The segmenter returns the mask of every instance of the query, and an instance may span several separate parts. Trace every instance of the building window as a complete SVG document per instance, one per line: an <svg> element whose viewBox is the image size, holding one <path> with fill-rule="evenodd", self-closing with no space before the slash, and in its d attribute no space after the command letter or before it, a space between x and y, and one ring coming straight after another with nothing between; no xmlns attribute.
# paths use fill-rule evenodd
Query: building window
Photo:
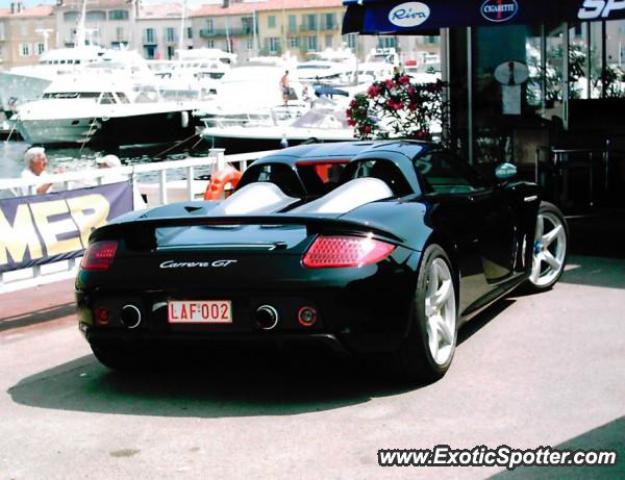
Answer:
<svg viewBox="0 0 625 480"><path fill-rule="evenodd" d="M378 38L378 48L396 48L396 37L392 36L382 36Z"/></svg>
<svg viewBox="0 0 625 480"><path fill-rule="evenodd" d="M155 44L155 32L153 28L146 28L145 31L145 43L150 44Z"/></svg>
<svg viewBox="0 0 625 480"><path fill-rule="evenodd" d="M166 30L166 41L169 42L175 42L175 29L172 27L167 27Z"/></svg>
<svg viewBox="0 0 625 480"><path fill-rule="evenodd" d="M30 56L30 51L29 44L27 43L21 43L20 46L20 56L25 57Z"/></svg>
<svg viewBox="0 0 625 480"><path fill-rule="evenodd" d="M291 48L299 48L300 43L298 37L288 37L288 46Z"/></svg>
<svg viewBox="0 0 625 480"><path fill-rule="evenodd" d="M174 57L175 49L173 46L168 46L167 49L167 59L171 60Z"/></svg>
<svg viewBox="0 0 625 480"><path fill-rule="evenodd" d="M246 41L246 46L247 50L253 50L254 48L254 43L253 38L247 38Z"/></svg>
<svg viewBox="0 0 625 480"><path fill-rule="evenodd" d="M86 19L87 21L96 22L106 21L107 16L105 11L91 11L86 13Z"/></svg>
<svg viewBox="0 0 625 480"><path fill-rule="evenodd" d="M114 20L118 21L123 20L128 20L129 16L129 12L126 10L111 10L113 11L109 11L109 20Z"/></svg>
<svg viewBox="0 0 625 480"><path fill-rule="evenodd" d="M208 33L213 33L214 27L214 23L212 19L207 19L206 22L206 29Z"/></svg>
<svg viewBox="0 0 625 480"><path fill-rule="evenodd" d="M214 40L210 39L208 39L206 43L207 48L215 48L215 45Z"/></svg>
<svg viewBox="0 0 625 480"><path fill-rule="evenodd" d="M308 15L304 15L304 24L303 26L306 31L313 31L317 30L317 15L313 14L306 14Z"/></svg>
<svg viewBox="0 0 625 480"><path fill-rule="evenodd" d="M269 52L273 54L278 53L279 53L280 47L280 42L278 37L272 37L268 38L268 46Z"/></svg>
<svg viewBox="0 0 625 480"><path fill-rule="evenodd" d="M38 43L37 45L37 49L38 55L40 55L45 52L45 47L44 43Z"/></svg>
<svg viewBox="0 0 625 480"><path fill-rule="evenodd" d="M276 28L276 16L274 15L272 15L268 17L268 28L272 29Z"/></svg>
<svg viewBox="0 0 625 480"><path fill-rule="evenodd" d="M322 19L323 18L324 29L329 30L333 30L337 28L337 20L336 13L325 13L327 14L323 14Z"/></svg>
<svg viewBox="0 0 625 480"><path fill-rule="evenodd" d="M318 47L317 36L309 36L307 37L306 38L306 47L307 51L317 51Z"/></svg>
<svg viewBox="0 0 625 480"><path fill-rule="evenodd" d="M193 31L192 27L187 27L187 38L189 39L193 39Z"/></svg>
<svg viewBox="0 0 625 480"><path fill-rule="evenodd" d="M78 20L79 15L77 11L69 11L63 13L63 18L64 22L70 23L74 23Z"/></svg>
<svg viewBox="0 0 625 480"><path fill-rule="evenodd" d="M295 15L289 15L288 18L288 30L289 32L293 32L297 31L297 16Z"/></svg>
<svg viewBox="0 0 625 480"><path fill-rule="evenodd" d="M356 50L357 46L357 34L351 33L344 37L346 43L348 48L349 48L353 51Z"/></svg>

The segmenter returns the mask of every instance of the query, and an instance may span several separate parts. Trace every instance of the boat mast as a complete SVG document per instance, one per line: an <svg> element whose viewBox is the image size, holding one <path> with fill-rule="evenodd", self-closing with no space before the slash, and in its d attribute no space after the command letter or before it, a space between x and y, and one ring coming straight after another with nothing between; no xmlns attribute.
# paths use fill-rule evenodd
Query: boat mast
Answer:
<svg viewBox="0 0 625 480"><path fill-rule="evenodd" d="M187 4L187 0L183 0L182 5L181 19L179 39L179 43L178 47L179 51L184 50L185 44L185 28L186 16Z"/></svg>
<svg viewBox="0 0 625 480"><path fill-rule="evenodd" d="M86 46L86 20L87 0L83 0L80 14L76 30L75 39L75 47L82 47Z"/></svg>

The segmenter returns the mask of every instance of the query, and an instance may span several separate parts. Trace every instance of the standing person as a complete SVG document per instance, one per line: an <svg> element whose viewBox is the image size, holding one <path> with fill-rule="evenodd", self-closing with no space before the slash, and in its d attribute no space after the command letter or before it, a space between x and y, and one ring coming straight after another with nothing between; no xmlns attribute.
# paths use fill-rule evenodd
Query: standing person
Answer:
<svg viewBox="0 0 625 480"><path fill-rule="evenodd" d="M48 164L48 160L44 148L40 147L31 147L25 152L24 157L25 167L21 174L21 179L45 178L47 174L46 168ZM37 194L45 194L51 191L52 187L52 183L42 183L35 186L35 190ZM23 186L20 190L21 195L24 196L30 195L30 186Z"/></svg>
<svg viewBox="0 0 625 480"><path fill-rule="evenodd" d="M115 169L123 166L121 160L115 155L109 154L96 159L96 167L99 169L106 169L110 168ZM139 190L137 182L132 181L133 197L133 204L134 210L139 210L147 208L147 204ZM108 184L120 182L129 181L130 179L127 175L119 174L115 174L102 177L102 184Z"/></svg>
<svg viewBox="0 0 625 480"><path fill-rule="evenodd" d="M287 106L290 95L289 72L287 69L282 77L281 76L280 82L280 86L283 98L284 106Z"/></svg>

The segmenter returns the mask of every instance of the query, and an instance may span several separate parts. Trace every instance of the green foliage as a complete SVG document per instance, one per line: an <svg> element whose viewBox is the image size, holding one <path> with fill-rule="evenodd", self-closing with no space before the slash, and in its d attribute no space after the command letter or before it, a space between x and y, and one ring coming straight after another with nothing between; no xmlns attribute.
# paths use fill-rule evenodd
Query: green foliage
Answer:
<svg viewBox="0 0 625 480"><path fill-rule="evenodd" d="M394 77L383 81L374 82L368 89L366 94L356 95L346 113L349 125L353 127L355 137L361 139L378 139L401 138L428 140L432 138L432 126L438 124L443 128L443 138L447 138L449 108L444 96L446 84L440 81L428 84L416 84L411 82L411 77L402 73L397 73Z"/></svg>

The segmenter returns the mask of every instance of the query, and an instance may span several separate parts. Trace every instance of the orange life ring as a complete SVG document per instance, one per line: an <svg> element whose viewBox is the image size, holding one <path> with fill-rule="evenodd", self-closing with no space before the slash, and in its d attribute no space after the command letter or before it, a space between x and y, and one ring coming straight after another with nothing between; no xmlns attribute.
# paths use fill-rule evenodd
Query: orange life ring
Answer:
<svg viewBox="0 0 625 480"><path fill-rule="evenodd" d="M233 189L237 186L242 176L242 173L233 167L227 167L224 169L216 172L212 174L210 182L204 194L204 200L219 200L225 198L225 188L229 183Z"/></svg>

